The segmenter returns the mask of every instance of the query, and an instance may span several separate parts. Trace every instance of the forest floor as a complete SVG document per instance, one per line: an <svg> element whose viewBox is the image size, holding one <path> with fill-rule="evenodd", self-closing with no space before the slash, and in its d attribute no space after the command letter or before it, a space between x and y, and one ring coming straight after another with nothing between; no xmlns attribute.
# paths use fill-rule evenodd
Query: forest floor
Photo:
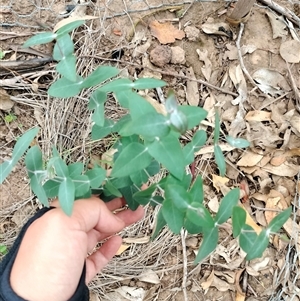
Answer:
<svg viewBox="0 0 300 301"><path fill-rule="evenodd" d="M196 154L195 169L204 179L205 202L211 212L217 212L220 198L231 188L239 187L247 193L242 202L251 217L251 224L258 232L281 210L293 205L295 212L282 229L280 239L277 235L272 239L262 258L245 263L245 255L227 227L222 230L218 247L202 265L193 266L193 261L202 239L198 235L176 236L165 228L153 242L149 240L154 227L157 210L147 206L145 219L122 232L123 242L126 247L90 284L91 300L137 300L184 300L182 284L186 280L188 301L213 300L237 301L288 300L299 301L300 289L300 225L299 175L300 151L300 32L298 27L272 8L257 2L243 28L227 23L226 16L234 5L224 1L204 1L112 0L105 5L103 1L97 0L78 4L72 13L77 17L89 15L99 18L90 20L73 34L78 58L78 72L87 75L99 65L112 65L121 69L121 74L130 78L151 77L163 79L169 85L162 90L166 96L168 88L175 90L179 103L204 107L208 112L207 120L199 126L209 133L208 143ZM87 105L90 91L83 92L80 96L64 100L47 97L47 88L56 78L54 62L36 66L21 66L21 62L51 56L53 44L26 49L20 47L28 38L43 30L51 30L63 17L67 5L48 1L25 1L2 0L0 7L0 136L0 161L8 159L17 138L27 130L37 125L41 128L39 135L33 143L38 144L47 156L54 144L60 151L68 154L70 160L88 162L99 159L112 145L112 137L92 142L90 136L91 122ZM31 191L23 162L20 162L0 187L0 245L10 248L21 227L41 206ZM219 177L211 146L215 109L220 113L223 133L249 140L251 146L245 150L233 148L223 140L221 146L226 159L226 177ZM291 1L276 0L277 4L299 16L299 7ZM111 96L106 109L108 116L117 118L120 113ZM159 105L158 91L145 91L144 96L150 101ZM10 67L12 62L19 63L14 70ZM187 270L184 274L183 261L187 261ZM187 135L183 138L188 142L192 135Z"/></svg>

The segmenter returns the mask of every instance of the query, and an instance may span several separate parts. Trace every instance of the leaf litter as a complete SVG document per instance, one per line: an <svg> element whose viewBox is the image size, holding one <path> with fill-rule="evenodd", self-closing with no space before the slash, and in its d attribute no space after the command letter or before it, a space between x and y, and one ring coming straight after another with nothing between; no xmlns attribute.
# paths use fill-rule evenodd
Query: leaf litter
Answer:
<svg viewBox="0 0 300 301"><path fill-rule="evenodd" d="M131 77L151 77L164 78L176 91L180 102L204 106L209 110L208 118L200 127L207 129L213 125L215 105L219 108L225 131L234 137L243 137L251 143L250 149L238 150L226 143L220 143L227 161L227 171L233 170L231 177L217 178L217 172L211 161L213 148L207 145L198 151L196 159L198 172L202 172L207 182L208 207L215 212L218 208L218 199L230 189L240 185L245 177L249 189L248 198L240 197L245 203L241 204L247 213L247 222L258 233L278 211L292 204L297 205L297 186L299 191L299 156L300 142L299 115L294 96L300 88L295 66L299 61L297 29L292 30L289 21L269 10L255 6L246 26L241 42L242 61L259 88L253 87L244 73L235 43L237 32L231 30L222 14L217 18L206 17L216 9L215 4L200 3L204 14L199 16L199 4L193 4L181 21L165 21L176 15L171 12L155 14L155 20L145 18L144 23L135 28L136 38L127 44L123 36L132 29L127 17L115 19L103 34L100 47L98 38L86 28L85 43L79 43L77 53L83 55L95 54L84 45L90 45L103 56L117 45L127 46L126 59L139 66L121 65ZM250 287L254 288L258 300L279 293L291 298L300 291L292 284L295 274L295 268L299 268L299 257L296 265L288 266L285 260L291 250L299 251L299 220L293 215L280 233L292 239L289 243L284 243L283 239L273 240L261 259L257 261L252 261L245 267L244 254L226 226L221 231L220 244L194 277L189 266L192 277L186 290L209 299L222 297L228 300L240 300L253 296ZM165 229L155 242L147 242L154 225L155 210L148 209L147 219L125 231L124 236L132 239L123 244L124 249L93 283L92 289L100 296L107 296L111 293L116 293L112 299L119 300L145 300L145 295L150 300L156 298L163 300L180 292L182 253L178 239ZM188 75L189 81L175 76L165 76L151 63L147 55L155 46L160 45L180 47L185 51L186 64L167 62L163 68L173 74ZM234 97L195 82L194 78L204 80L238 94ZM78 102L70 102L65 110L56 110L61 104L55 100L49 112L78 111ZM146 91L147 100L158 110L164 112L164 105L158 102L156 93ZM187 21L199 30L196 37L186 41L184 30ZM192 262L195 255L193 244L189 244L186 251L188 263ZM57 128L55 120L67 118L64 116L38 122L48 122L47 128ZM110 99L108 114L122 114ZM71 148L86 144L75 138L70 146L65 142L65 148ZM85 146L73 155L74 161L86 153ZM80 114L87 117L78 128L85 128L89 117L80 110ZM241 287L246 272L248 276L248 287ZM282 253L276 254L272 248L283 247ZM116 12L119 8L113 0L109 12L114 8ZM288 271L286 278L282 279L280 269ZM53 136L45 130L43 139ZM23 95L22 100L27 106L31 104ZM92 147L91 153L99 152L99 147ZM286 284L285 292L280 293L280 286ZM79 70L93 68L92 64L88 67L79 66ZM71 132L64 132L62 138L71 136ZM267 273L269 279L257 280ZM156 284L162 285L164 293L160 291ZM131 14L133 18L141 18L139 14ZM122 28L122 37L119 32L115 28ZM111 22L104 17L101 22ZM96 19L93 26L100 26ZM38 84L38 90L46 98ZM258 31L259 26L267 30ZM119 268L116 275L115 268L117 264ZM69 121L71 131L74 125ZM236 295L233 299L229 291ZM149 279L152 286L146 284ZM92 19L81 16L77 18ZM139 239L146 242L138 243ZM265 291L264 287L272 288Z"/></svg>

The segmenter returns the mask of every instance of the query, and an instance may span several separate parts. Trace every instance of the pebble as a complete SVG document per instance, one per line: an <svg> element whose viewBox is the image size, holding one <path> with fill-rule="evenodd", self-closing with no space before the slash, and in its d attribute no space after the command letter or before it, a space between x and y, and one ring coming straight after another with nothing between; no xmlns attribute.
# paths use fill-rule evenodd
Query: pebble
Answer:
<svg viewBox="0 0 300 301"><path fill-rule="evenodd" d="M169 63L171 60L172 55L172 51L170 46L166 46L158 45L160 46L156 46L150 53L150 61L155 65L159 67L162 67Z"/></svg>
<svg viewBox="0 0 300 301"><path fill-rule="evenodd" d="M190 41L197 41L199 38L200 34L200 30L197 28L193 26L186 26L184 30L186 34L187 39Z"/></svg>
<svg viewBox="0 0 300 301"><path fill-rule="evenodd" d="M186 61L185 56L185 52L181 47L177 46L173 47L171 47L172 56L171 57L171 63L174 64L185 64Z"/></svg>

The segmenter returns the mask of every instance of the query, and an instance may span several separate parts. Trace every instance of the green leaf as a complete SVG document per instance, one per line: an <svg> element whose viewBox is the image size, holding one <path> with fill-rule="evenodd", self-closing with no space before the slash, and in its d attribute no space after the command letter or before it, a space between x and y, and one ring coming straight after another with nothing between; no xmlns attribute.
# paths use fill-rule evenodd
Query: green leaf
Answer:
<svg viewBox="0 0 300 301"><path fill-rule="evenodd" d="M114 80L113 80L99 88L101 91L106 92L119 92L125 90L131 90L133 86L133 82L130 80L126 78L122 78Z"/></svg>
<svg viewBox="0 0 300 301"><path fill-rule="evenodd" d="M109 181L107 180L104 187L112 194L110 195L114 195L116 197L122 197L122 195L120 191Z"/></svg>
<svg viewBox="0 0 300 301"><path fill-rule="evenodd" d="M25 159L25 163L27 170L29 178L30 177L34 175L38 177L36 178L40 178L40 175L36 174L35 175L35 171L44 170L43 164L42 153L40 149L37 145L35 145L28 150Z"/></svg>
<svg viewBox="0 0 300 301"><path fill-rule="evenodd" d="M61 78L54 82L50 87L48 91L48 94L53 97L57 97L62 98L71 97L77 95L82 89L82 84L83 78L79 76L77 76L77 81L75 82L71 81L64 77Z"/></svg>
<svg viewBox="0 0 300 301"><path fill-rule="evenodd" d="M226 170L226 165L225 158L219 145L214 145L214 153L216 162L219 169L220 174L223 178L224 177Z"/></svg>
<svg viewBox="0 0 300 301"><path fill-rule="evenodd" d="M239 235L246 222L246 213L244 209L239 206L235 206L234 208L233 206L232 221L233 235L235 239L238 235Z"/></svg>
<svg viewBox="0 0 300 301"><path fill-rule="evenodd" d="M164 81L152 78L141 78L139 79L138 79L134 82L132 87L135 89L139 90L144 89L149 89L166 86L166 82L164 82Z"/></svg>
<svg viewBox="0 0 300 301"><path fill-rule="evenodd" d="M58 196L59 189L60 183L59 181L55 181L51 179L47 181L43 186L44 189L47 197L49 198L53 198Z"/></svg>
<svg viewBox="0 0 300 301"><path fill-rule="evenodd" d="M8 253L8 250L6 246L4 245L0 245L0 254L5 255Z"/></svg>
<svg viewBox="0 0 300 301"><path fill-rule="evenodd" d="M255 241L253 242L253 246L250 252L247 252L246 260L251 260L253 259L262 257L263 253L267 247L269 243L269 237L267 234L267 230L265 229L263 229L257 237Z"/></svg>
<svg viewBox="0 0 300 301"><path fill-rule="evenodd" d="M183 153L180 143L176 137L172 133L167 136L156 140L148 145L149 152L155 159L166 167L172 175L181 180L183 178L185 171L185 165Z"/></svg>
<svg viewBox="0 0 300 301"><path fill-rule="evenodd" d="M197 176L197 177L192 186L189 192L189 194L191 198L192 202L194 202L202 204L204 199L203 182L201 176Z"/></svg>
<svg viewBox="0 0 300 301"><path fill-rule="evenodd" d="M174 185L167 185L165 188L165 198L171 200L171 201L178 209L185 210L192 202L191 198L189 194L185 189L185 188L180 185L176 185L172 184Z"/></svg>
<svg viewBox="0 0 300 301"><path fill-rule="evenodd" d="M52 32L44 32L35 35L29 39L23 44L22 48L27 48L36 45L45 44L53 41L57 36L58 35Z"/></svg>
<svg viewBox="0 0 300 301"><path fill-rule="evenodd" d="M205 119L208 113L203 109L199 107L186 105L182 105L184 106L179 106L178 109L179 110L183 113L184 113L188 120L188 129L191 129L200 124L201 121Z"/></svg>
<svg viewBox="0 0 300 301"><path fill-rule="evenodd" d="M205 131L203 130L198 130L194 135L191 142L193 146L195 152L199 151L200 149L205 143L207 139L207 135Z"/></svg>
<svg viewBox="0 0 300 301"><path fill-rule="evenodd" d="M182 151L183 151L185 165L187 165L191 164L194 160L194 147L191 142L187 144L183 147Z"/></svg>
<svg viewBox="0 0 300 301"><path fill-rule="evenodd" d="M131 122L131 118L129 114L127 115L126 115L121 118L115 123L113 128L113 132L119 132L123 127L127 126L128 123Z"/></svg>
<svg viewBox="0 0 300 301"><path fill-rule="evenodd" d="M129 186L131 186L133 183L130 178L129 176L125 177L115 178L110 178L110 180L112 183L117 189L122 188Z"/></svg>
<svg viewBox="0 0 300 301"><path fill-rule="evenodd" d="M158 205L162 205L165 199L161 196L157 195L153 196L152 196L150 200L150 206L154 207Z"/></svg>
<svg viewBox="0 0 300 301"><path fill-rule="evenodd" d="M168 93L167 100L166 98L165 105L166 110L169 114L171 113L178 110L178 104L176 98L176 96L173 90L170 90Z"/></svg>
<svg viewBox="0 0 300 301"><path fill-rule="evenodd" d="M60 37L67 34L68 33L72 31L78 27L84 24L86 22L83 20L76 20L76 21L69 23L65 25L59 29L57 31L57 35Z"/></svg>
<svg viewBox="0 0 300 301"><path fill-rule="evenodd" d="M203 228L203 229L208 228L213 228L215 224L213 219L209 212L202 204L198 202L193 202L187 209L186 214L186 218L190 220L193 223Z"/></svg>
<svg viewBox="0 0 300 301"><path fill-rule="evenodd" d="M103 127L96 124L94 124L92 128L92 132L91 134L92 140L96 140L101 139L104 137L105 137L111 133L114 127L114 123L113 121L109 119L105 119Z"/></svg>
<svg viewBox="0 0 300 301"><path fill-rule="evenodd" d="M214 137L214 144L216 145L218 143L220 135L220 119L218 111L216 111L215 114L215 122Z"/></svg>
<svg viewBox="0 0 300 301"><path fill-rule="evenodd" d="M74 83L75 81L75 84L77 80L76 67L76 58L74 54L69 54L71 55L65 56L63 57L57 65L56 68L57 72L59 73L68 80Z"/></svg>
<svg viewBox="0 0 300 301"><path fill-rule="evenodd" d="M203 228L198 225L195 224L190 221L189 219L185 218L184 223L184 227L188 232L190 234L197 234L203 232Z"/></svg>
<svg viewBox="0 0 300 301"><path fill-rule="evenodd" d="M147 182L150 176L152 176L156 174L160 171L160 166L158 162L154 160L153 159L149 166L145 169L141 170L130 175L130 177L133 183L139 187L143 184Z"/></svg>
<svg viewBox="0 0 300 301"><path fill-rule="evenodd" d="M153 106L144 98L135 92L129 91L124 91L123 95L124 94L126 94L128 107L130 111L130 113L132 120L134 120L140 118L140 116L148 114L152 114L156 113L158 116L158 114ZM118 97L119 102L120 102L121 106L124 100L120 101Z"/></svg>
<svg viewBox="0 0 300 301"><path fill-rule="evenodd" d="M118 75L119 71L117 68L109 66L100 66L94 71L83 81L82 86L84 88L88 88L93 87L117 75ZM103 91L100 92L104 93Z"/></svg>
<svg viewBox="0 0 300 301"><path fill-rule="evenodd" d="M105 123L105 115L104 103L100 104L98 105L100 106L97 106L92 115L92 121L95 122L96 125L100 127L103 127ZM112 120L107 119L107 122L106 122L108 125L112 125L111 130L112 131L114 123Z"/></svg>
<svg viewBox="0 0 300 301"><path fill-rule="evenodd" d="M183 226L184 222L184 218L185 216L184 211L181 210L176 207L174 203L170 199L166 199L163 203L162 208L162 214L170 229L173 233L178 234Z"/></svg>
<svg viewBox="0 0 300 301"><path fill-rule="evenodd" d="M171 124L175 131L179 132L179 133L183 134L187 131L188 127L188 120L185 114L178 110L174 110L169 116L169 120Z"/></svg>
<svg viewBox="0 0 300 301"><path fill-rule="evenodd" d="M240 191L239 188L234 188L236 189L233 189L224 196L220 203L219 209L215 217L215 221L218 225L222 224L228 220L232 213L233 207L236 206L239 200L240 195Z"/></svg>
<svg viewBox="0 0 300 301"><path fill-rule="evenodd" d="M194 262L194 264L196 264L204 260L209 254L215 250L218 244L218 236L219 236L217 227L212 227L214 228L204 229L203 234L203 239L200 247Z"/></svg>
<svg viewBox="0 0 300 301"><path fill-rule="evenodd" d="M147 167L151 163L152 159L148 152L147 148L142 144L133 142L124 148L116 160L112 169L111 176L114 177L123 177L131 174Z"/></svg>
<svg viewBox="0 0 300 301"><path fill-rule="evenodd" d="M53 167L54 167L56 174L59 177L64 178L68 176L69 176L69 171L67 166L65 162L59 157L55 157L53 161L51 162Z"/></svg>
<svg viewBox="0 0 300 301"><path fill-rule="evenodd" d="M2 184L5 179L9 174L25 152L30 145L31 142L37 134L39 130L38 126L35 128L31 129L24 133L17 141L14 147L11 160L5 162L1 164L0 165L0 184Z"/></svg>
<svg viewBox="0 0 300 301"><path fill-rule="evenodd" d="M129 136L133 134L136 134L151 138L158 137L163 137L167 135L170 131L169 123L166 117L160 114L155 112L144 115L142 115L138 118L131 121L127 126L120 130L120 136Z"/></svg>
<svg viewBox="0 0 300 301"><path fill-rule="evenodd" d="M38 199L44 206L49 207L49 205L48 198L44 189L41 183L39 178L35 174L30 177L30 185L32 190L37 197Z"/></svg>
<svg viewBox="0 0 300 301"><path fill-rule="evenodd" d="M90 181L87 175L80 175L76 174L78 175L73 175L71 178L74 183L75 187L75 198L77 199L82 197L89 193L90 189Z"/></svg>
<svg viewBox="0 0 300 301"><path fill-rule="evenodd" d="M59 61L63 59L63 57L69 56L70 55L74 53L74 45L70 35L67 34L57 38L56 42L54 46L53 53L53 58L54 60Z"/></svg>
<svg viewBox="0 0 300 301"><path fill-rule="evenodd" d="M137 202L142 205L145 205L149 203L152 196L157 187L156 186L155 184L147 188L147 189L136 192L133 196L133 197L135 200Z"/></svg>
<svg viewBox="0 0 300 301"><path fill-rule="evenodd" d="M254 243L256 240L258 236L252 227L247 224L244 224L239 236L239 244L240 246L247 254L250 253L253 248Z"/></svg>
<svg viewBox="0 0 300 301"><path fill-rule="evenodd" d="M98 89L92 93L92 94L89 100L88 110L92 110L96 109L99 106L104 104L107 98L107 94L106 93L101 91Z"/></svg>
<svg viewBox="0 0 300 301"><path fill-rule="evenodd" d="M58 196L60 206L66 215L71 216L74 204L75 196L75 186L71 178L67 177L61 183L59 187L59 191Z"/></svg>
<svg viewBox="0 0 300 301"><path fill-rule="evenodd" d="M233 138L233 137L228 135L227 137L226 135L226 141L232 146L238 148L246 148L250 146L250 142L245 139L239 138Z"/></svg>
<svg viewBox="0 0 300 301"><path fill-rule="evenodd" d="M132 185L130 186L119 189L125 200L128 206L131 210L136 210L139 206L140 204L137 202L135 200L133 196L139 189L136 187Z"/></svg>
<svg viewBox="0 0 300 301"><path fill-rule="evenodd" d="M161 207L158 213L157 212L156 220L156 224L154 229L154 233L153 231L151 238L152 241L157 237L159 233L162 229L167 223L164 218L162 211L162 209Z"/></svg>
<svg viewBox="0 0 300 301"><path fill-rule="evenodd" d="M79 175L83 174L82 173L84 168L84 164L81 162L75 162L77 163L72 163L68 165L68 170L70 178L71 177Z"/></svg>
<svg viewBox="0 0 300 301"><path fill-rule="evenodd" d="M184 174L183 178L180 180L169 174L167 177L162 179L159 183L160 187L164 189L165 189L167 185L179 185L185 188L186 190L187 191L190 186L192 178L191 174Z"/></svg>
<svg viewBox="0 0 300 301"><path fill-rule="evenodd" d="M94 189L95 188L99 188L103 181L105 180L106 176L106 172L105 170L97 166L92 169L87 171L85 174L89 178L90 182L90 187Z"/></svg>
<svg viewBox="0 0 300 301"><path fill-rule="evenodd" d="M280 213L272 219L267 228L268 231L272 233L277 233L282 227L291 215L292 209L292 207L290 207Z"/></svg>

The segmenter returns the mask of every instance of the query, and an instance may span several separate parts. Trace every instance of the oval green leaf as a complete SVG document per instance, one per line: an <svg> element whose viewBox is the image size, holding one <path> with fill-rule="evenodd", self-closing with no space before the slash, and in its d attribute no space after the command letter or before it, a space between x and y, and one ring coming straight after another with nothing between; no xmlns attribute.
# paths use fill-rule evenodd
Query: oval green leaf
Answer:
<svg viewBox="0 0 300 301"><path fill-rule="evenodd" d="M71 178L67 177L61 182L61 183L59 187L58 197L60 206L66 215L71 216L73 209L75 197L75 186Z"/></svg>

